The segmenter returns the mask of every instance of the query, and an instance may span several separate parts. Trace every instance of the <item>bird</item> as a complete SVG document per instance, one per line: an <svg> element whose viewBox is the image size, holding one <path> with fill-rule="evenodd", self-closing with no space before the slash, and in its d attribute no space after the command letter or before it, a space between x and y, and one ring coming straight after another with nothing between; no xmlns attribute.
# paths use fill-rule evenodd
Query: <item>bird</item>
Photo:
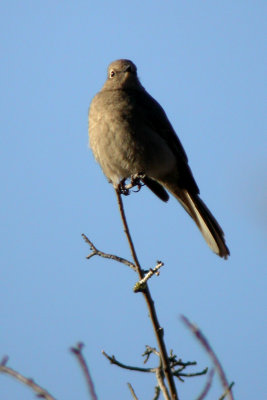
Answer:
<svg viewBox="0 0 267 400"><path fill-rule="evenodd" d="M211 250L219 256L225 259L231 254L225 242L223 230L211 212L199 196L199 189L189 166L186 153L176 133L163 108L145 89L142 85L137 74L137 67L133 62L127 59L119 59L110 63L106 80L102 88L93 98L90 105L88 114L89 128L89 144L96 160L100 165L109 182L118 190L122 182L134 176L142 176L143 183L164 202L168 201L170 193L176 198L196 224Z"/></svg>

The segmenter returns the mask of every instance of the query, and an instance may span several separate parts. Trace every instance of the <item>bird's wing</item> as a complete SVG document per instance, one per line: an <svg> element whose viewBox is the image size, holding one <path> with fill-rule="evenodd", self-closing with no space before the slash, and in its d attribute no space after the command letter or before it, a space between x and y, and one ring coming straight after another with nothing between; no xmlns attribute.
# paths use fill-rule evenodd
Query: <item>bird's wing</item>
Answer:
<svg viewBox="0 0 267 400"><path fill-rule="evenodd" d="M150 128L166 142L176 157L178 167L181 174L182 180L185 184L185 188L193 190L194 193L200 193L188 163L188 159L185 151L168 118L165 112L158 102L144 90L138 92L136 95L136 105L139 116L141 113L143 119Z"/></svg>

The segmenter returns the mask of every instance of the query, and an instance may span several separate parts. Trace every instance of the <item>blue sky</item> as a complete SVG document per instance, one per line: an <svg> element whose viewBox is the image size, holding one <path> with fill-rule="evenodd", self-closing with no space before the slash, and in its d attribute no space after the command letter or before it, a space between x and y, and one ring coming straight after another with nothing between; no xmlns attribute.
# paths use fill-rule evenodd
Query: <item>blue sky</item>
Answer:
<svg viewBox="0 0 267 400"><path fill-rule="evenodd" d="M160 275L149 283L167 343L184 361L198 361L199 370L211 365L207 355L179 320L182 313L200 326L214 348L225 369L228 379L236 382L234 389L236 399L267 398L266 366L266 226L266 150L264 105L265 79L264 71L266 3L262 1L159 1L127 2L119 0L107 1L3 1L0 5L1 146L0 175L2 189L0 213L1 225L1 303L0 356L10 355L9 365L46 387L58 400L88 399L82 373L68 349L78 341L86 343L85 351L99 399L131 398L126 382L131 382L139 398L153 398L154 377L121 370L109 364L100 353L102 349L128 364L142 365L142 353L146 344L153 346L155 342L142 296L131 292L137 276L127 267L100 259L85 260L89 250L81 238L83 232L102 250L130 258L113 192L88 148L87 129L87 112L91 99L105 81L107 64L118 58L129 58L136 63L142 84L164 107L186 150L203 198L224 229L231 254L228 261L222 260L211 252L190 219L173 198L166 206L145 188L125 199L126 212L140 260L145 268L153 266L158 258L166 263ZM0 397L9 400L34 398L29 389L7 377L1 376ZM181 399L195 399L206 379L195 378L177 386ZM218 398L222 391L216 377L208 399Z"/></svg>

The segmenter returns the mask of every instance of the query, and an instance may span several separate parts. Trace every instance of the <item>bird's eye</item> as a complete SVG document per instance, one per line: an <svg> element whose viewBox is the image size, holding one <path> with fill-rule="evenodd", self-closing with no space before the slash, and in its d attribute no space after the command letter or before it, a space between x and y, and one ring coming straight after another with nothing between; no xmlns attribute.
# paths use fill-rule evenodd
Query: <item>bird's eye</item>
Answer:
<svg viewBox="0 0 267 400"><path fill-rule="evenodd" d="M113 78L115 75L115 71L113 70L111 70L109 76L111 78Z"/></svg>

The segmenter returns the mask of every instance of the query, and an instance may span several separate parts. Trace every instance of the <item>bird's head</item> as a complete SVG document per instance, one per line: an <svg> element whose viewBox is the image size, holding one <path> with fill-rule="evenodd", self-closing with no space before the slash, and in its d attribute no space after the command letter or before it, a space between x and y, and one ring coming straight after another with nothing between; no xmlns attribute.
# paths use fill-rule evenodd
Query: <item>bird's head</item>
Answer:
<svg viewBox="0 0 267 400"><path fill-rule="evenodd" d="M125 59L120 59L111 63L108 68L108 75L106 83L104 84L105 89L125 89L129 88L135 89L142 88L142 87L137 75L137 69L135 65L132 61Z"/></svg>

